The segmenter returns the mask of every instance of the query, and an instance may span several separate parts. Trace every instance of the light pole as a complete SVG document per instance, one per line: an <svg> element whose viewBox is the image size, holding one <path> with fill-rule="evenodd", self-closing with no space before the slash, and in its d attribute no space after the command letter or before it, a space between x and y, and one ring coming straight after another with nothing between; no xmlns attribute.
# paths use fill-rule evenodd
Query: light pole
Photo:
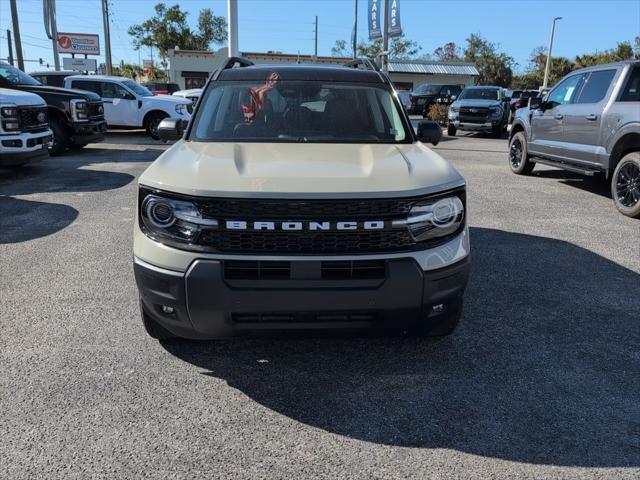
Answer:
<svg viewBox="0 0 640 480"><path fill-rule="evenodd" d="M228 0L227 5L228 19L228 57L239 57L238 36L238 0Z"/></svg>
<svg viewBox="0 0 640 480"><path fill-rule="evenodd" d="M545 71L543 83L543 88L546 88L548 84L548 80L550 71L551 57L553 42L555 30L556 21L562 19L562 17L555 17L552 22L552 26L551 31L547 56Z"/></svg>

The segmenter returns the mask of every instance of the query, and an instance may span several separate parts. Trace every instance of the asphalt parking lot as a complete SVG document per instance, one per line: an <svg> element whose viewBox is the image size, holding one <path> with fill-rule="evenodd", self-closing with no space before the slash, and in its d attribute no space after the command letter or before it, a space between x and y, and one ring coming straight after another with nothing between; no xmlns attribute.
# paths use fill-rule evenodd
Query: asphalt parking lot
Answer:
<svg viewBox="0 0 640 480"><path fill-rule="evenodd" d="M161 344L146 336L140 321L131 263L131 232L135 214L136 178L166 147L134 133L109 134L108 141L13 172L0 170L0 478L266 478L423 479L432 478L609 479L640 478L640 222L617 214L605 183L548 168L538 168L531 177L517 177L507 170L507 141L470 134L443 140L435 149L459 168L467 179L473 260L463 322L452 337L436 340L378 336L281 337Z"/></svg>

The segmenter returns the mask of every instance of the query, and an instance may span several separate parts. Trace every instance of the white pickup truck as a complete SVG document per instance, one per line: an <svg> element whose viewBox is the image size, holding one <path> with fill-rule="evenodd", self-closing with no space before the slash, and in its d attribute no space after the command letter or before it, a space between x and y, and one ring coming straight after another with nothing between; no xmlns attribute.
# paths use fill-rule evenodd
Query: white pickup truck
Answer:
<svg viewBox="0 0 640 480"><path fill-rule="evenodd" d="M110 128L144 128L152 138L159 139L157 131L159 123L165 118L171 117L186 120L190 119L193 108L192 102L187 99L169 95L156 95L143 86L128 78L112 76L97 76L76 75L65 78L64 82L65 88L85 90L94 92L101 96L103 101L106 121Z"/></svg>
<svg viewBox="0 0 640 480"><path fill-rule="evenodd" d="M35 94L11 89L0 88L0 167L15 167L48 156L48 146L52 139L52 133L49 127L48 112L47 105L41 97Z"/></svg>

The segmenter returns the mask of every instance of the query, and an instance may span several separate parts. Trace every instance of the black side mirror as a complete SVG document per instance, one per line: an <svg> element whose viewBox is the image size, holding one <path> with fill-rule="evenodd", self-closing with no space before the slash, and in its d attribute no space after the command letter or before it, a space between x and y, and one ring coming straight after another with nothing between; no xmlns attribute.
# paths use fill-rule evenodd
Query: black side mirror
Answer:
<svg viewBox="0 0 640 480"><path fill-rule="evenodd" d="M430 120L423 120L418 123L417 130L417 136L420 141L424 143L432 143L434 146L438 144L442 137L442 130L440 126L435 122Z"/></svg>
<svg viewBox="0 0 640 480"><path fill-rule="evenodd" d="M172 118L164 118L160 123L158 127L158 135L160 139L166 142L180 139L184 133L185 123L184 119Z"/></svg>
<svg viewBox="0 0 640 480"><path fill-rule="evenodd" d="M542 98L540 97L530 97L529 99L529 103L528 105L530 109L541 109L542 105Z"/></svg>

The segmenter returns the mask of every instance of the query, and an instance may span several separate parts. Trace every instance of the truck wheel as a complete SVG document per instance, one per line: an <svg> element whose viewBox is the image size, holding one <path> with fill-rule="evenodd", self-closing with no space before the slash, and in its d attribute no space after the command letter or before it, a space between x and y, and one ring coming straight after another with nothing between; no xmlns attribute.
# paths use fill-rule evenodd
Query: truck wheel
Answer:
<svg viewBox="0 0 640 480"><path fill-rule="evenodd" d="M509 149L509 164L512 172L521 175L525 175L531 173L536 165L529 160L528 154L526 137L523 131L515 133L510 142Z"/></svg>
<svg viewBox="0 0 640 480"><path fill-rule="evenodd" d="M457 327L462 317L463 309L463 299L461 295L447 305L447 312L444 313L425 322L414 330L415 335L422 337L438 337L450 335Z"/></svg>
<svg viewBox="0 0 640 480"><path fill-rule="evenodd" d="M143 325L148 335L155 339L162 340L166 340L178 338L176 336L164 328L149 316L144 307L141 300L140 302L140 309Z"/></svg>
<svg viewBox="0 0 640 480"><path fill-rule="evenodd" d="M66 127L57 121L53 121L50 125L53 135L53 139L52 144L49 151L52 156L63 154L66 150L69 144L69 135L67 131Z"/></svg>
<svg viewBox="0 0 640 480"><path fill-rule="evenodd" d="M634 218L640 218L640 152L633 152L626 155L621 159L616 168L612 177L611 189L614 202L617 209L624 215Z"/></svg>
<svg viewBox="0 0 640 480"><path fill-rule="evenodd" d="M452 125L449 125L447 129L447 132L448 136L456 136L456 131L457 133L456 127Z"/></svg>
<svg viewBox="0 0 640 480"><path fill-rule="evenodd" d="M168 115L160 113L156 113L149 116L146 122L145 128L149 136L150 136L154 139L159 139L158 130L159 123Z"/></svg>

